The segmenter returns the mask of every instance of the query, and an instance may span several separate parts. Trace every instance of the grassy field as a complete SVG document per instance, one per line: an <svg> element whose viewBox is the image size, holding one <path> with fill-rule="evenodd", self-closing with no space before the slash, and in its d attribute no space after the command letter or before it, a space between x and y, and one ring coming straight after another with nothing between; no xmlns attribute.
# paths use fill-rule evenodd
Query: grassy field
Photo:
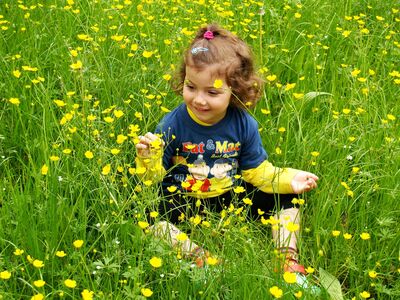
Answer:
<svg viewBox="0 0 400 300"><path fill-rule="evenodd" d="M0 299L191 299L330 299L400 299L400 293L400 130L399 126L400 110L400 1L356 0L253 1L185 0L164 1L142 0L1 0L0 8ZM156 186L138 179L134 163L135 153L134 143L138 135L151 131L162 117L182 101L169 87L182 56L198 27L209 22L216 22L236 33L252 47L260 74L266 81L264 96L253 112L259 123L264 144L272 163L312 171L320 177L319 189L304 196L300 250L302 263L312 271L309 280L322 288L319 295L288 282L280 274L273 272L276 261L269 225L245 221L237 209L247 205L238 203L223 215L213 215L197 224L186 220L182 227L190 227L193 239L224 260L223 265L210 265L202 269L192 268L190 261L151 235L143 222L145 210L153 211L159 201ZM323 283L329 278L336 278L341 286L341 293ZM161 258L161 264L150 264L151 258Z"/></svg>

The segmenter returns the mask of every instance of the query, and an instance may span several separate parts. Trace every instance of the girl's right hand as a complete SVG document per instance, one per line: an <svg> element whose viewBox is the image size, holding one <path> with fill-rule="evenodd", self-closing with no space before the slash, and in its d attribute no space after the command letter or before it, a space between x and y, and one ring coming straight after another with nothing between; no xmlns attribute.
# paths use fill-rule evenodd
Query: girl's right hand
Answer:
<svg viewBox="0 0 400 300"><path fill-rule="evenodd" d="M151 155L151 149L159 149L165 145L164 141L161 139L156 135L150 132L148 132L143 136L139 136L139 142L135 146L137 150L138 155L144 157L150 157Z"/></svg>

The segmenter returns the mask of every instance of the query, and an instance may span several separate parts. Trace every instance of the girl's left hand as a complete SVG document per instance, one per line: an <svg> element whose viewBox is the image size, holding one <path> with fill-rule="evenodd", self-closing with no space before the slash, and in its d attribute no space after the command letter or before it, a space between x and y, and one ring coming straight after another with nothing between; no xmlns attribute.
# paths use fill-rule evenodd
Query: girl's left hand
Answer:
<svg viewBox="0 0 400 300"><path fill-rule="evenodd" d="M299 194L310 191L311 190L316 188L317 186L317 182L319 178L314 174L309 172L301 171L299 171L294 177L291 182L291 186L293 190L294 193Z"/></svg>

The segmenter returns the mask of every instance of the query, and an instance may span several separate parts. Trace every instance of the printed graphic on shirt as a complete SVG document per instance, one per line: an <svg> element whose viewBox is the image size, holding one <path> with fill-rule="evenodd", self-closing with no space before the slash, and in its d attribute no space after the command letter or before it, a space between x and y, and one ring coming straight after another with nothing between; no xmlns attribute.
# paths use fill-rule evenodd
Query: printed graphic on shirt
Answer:
<svg viewBox="0 0 400 300"><path fill-rule="evenodd" d="M237 158L240 152L240 142L216 141L209 139L207 141L198 143L186 142L182 143L179 154L173 158L173 162L176 168L174 171L174 178L181 186L183 190L191 192L205 192L227 188L233 185L235 180L234 176L237 172L238 164Z"/></svg>

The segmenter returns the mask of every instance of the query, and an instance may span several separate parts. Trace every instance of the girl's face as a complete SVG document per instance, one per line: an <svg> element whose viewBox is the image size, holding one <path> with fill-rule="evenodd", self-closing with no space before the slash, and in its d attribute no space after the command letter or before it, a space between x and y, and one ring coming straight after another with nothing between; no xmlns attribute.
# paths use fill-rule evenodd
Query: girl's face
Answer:
<svg viewBox="0 0 400 300"><path fill-rule="evenodd" d="M184 101L189 109L193 112L200 121L209 124L215 124L224 118L225 115L230 102L231 92L224 79L212 74L217 74L217 65L212 65L201 70L192 67L186 66L186 75L183 90L183 95ZM213 86L216 79L219 79L223 81L222 87L217 88Z"/></svg>

